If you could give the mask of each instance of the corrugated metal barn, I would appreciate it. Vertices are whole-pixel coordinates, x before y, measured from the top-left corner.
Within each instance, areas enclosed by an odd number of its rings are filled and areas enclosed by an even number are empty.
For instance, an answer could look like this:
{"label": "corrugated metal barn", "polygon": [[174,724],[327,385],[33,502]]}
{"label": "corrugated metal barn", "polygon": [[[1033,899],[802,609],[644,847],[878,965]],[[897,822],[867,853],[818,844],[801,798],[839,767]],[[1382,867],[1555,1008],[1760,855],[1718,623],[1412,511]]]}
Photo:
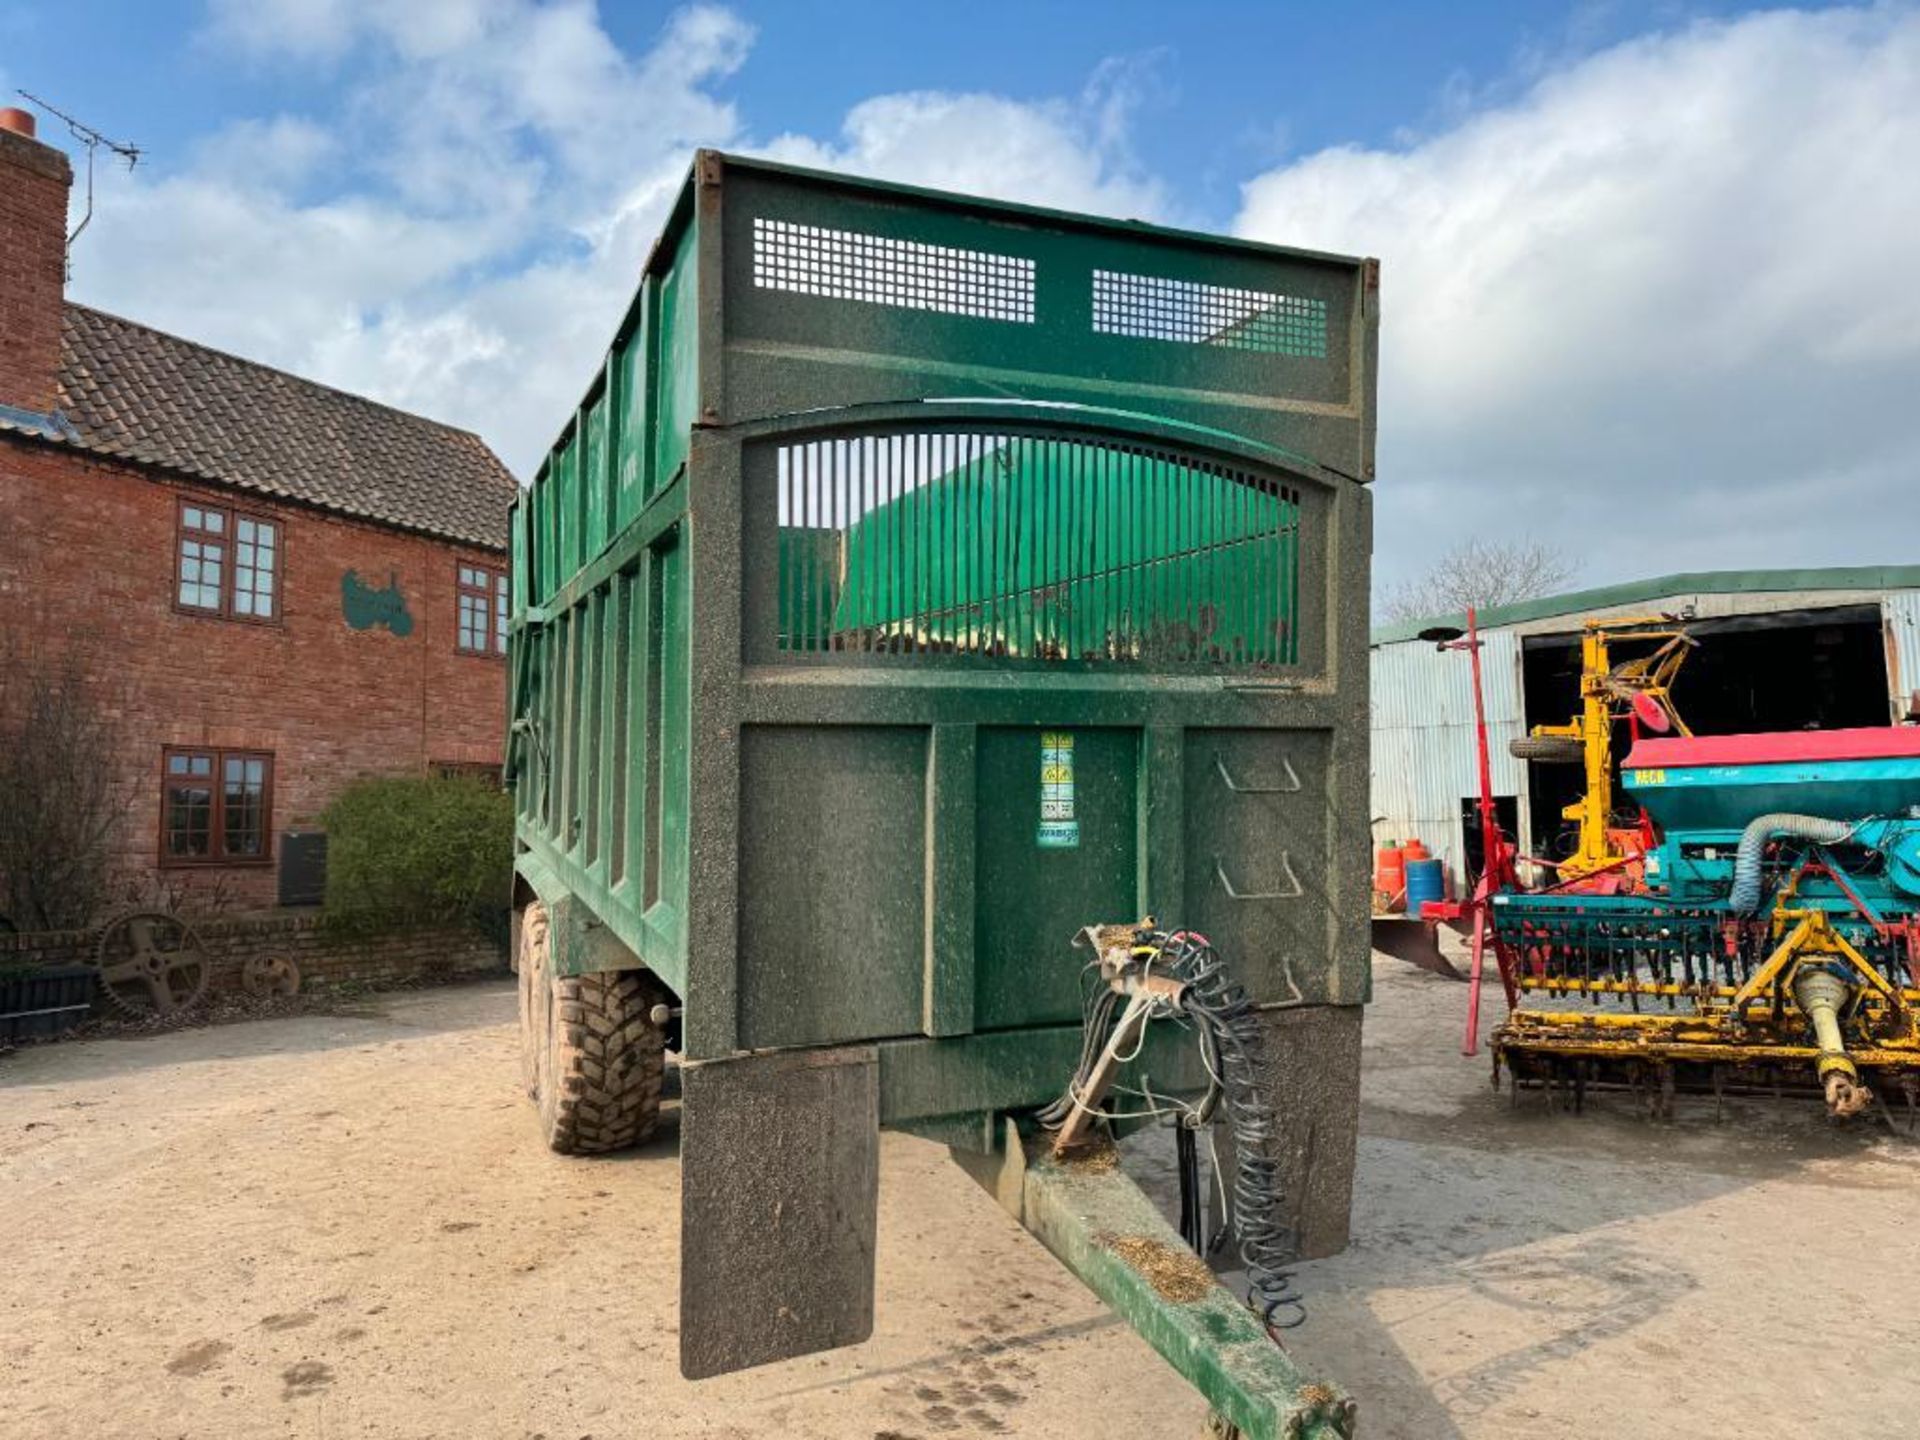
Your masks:
{"label": "corrugated metal barn", "polygon": [[[1579,640],[1582,621],[1593,616],[1666,615],[1681,619],[1698,643],[1674,687],[1674,701],[1692,729],[1701,734],[1835,728],[1920,721],[1920,566],[1686,573],[1571,593],[1492,610],[1480,617],[1493,783],[1503,824],[1517,832],[1524,853],[1557,857],[1565,841],[1560,810],[1578,794],[1578,768],[1529,764],[1511,758],[1507,743],[1538,723],[1566,723],[1579,710]],[[1377,629],[1371,643],[1372,727],[1371,827],[1375,842],[1419,838],[1443,859],[1456,887],[1478,862],[1478,835],[1470,820],[1479,789],[1469,658],[1416,637],[1433,626],[1465,626],[1456,614]]]}

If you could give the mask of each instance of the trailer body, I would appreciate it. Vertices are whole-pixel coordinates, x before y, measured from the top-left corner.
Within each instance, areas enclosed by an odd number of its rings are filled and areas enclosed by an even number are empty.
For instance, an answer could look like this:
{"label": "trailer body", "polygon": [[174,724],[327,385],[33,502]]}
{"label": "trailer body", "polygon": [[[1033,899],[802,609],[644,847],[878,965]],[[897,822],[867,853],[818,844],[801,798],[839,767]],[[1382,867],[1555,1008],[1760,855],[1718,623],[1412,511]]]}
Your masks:
{"label": "trailer body", "polygon": [[[773,1137],[727,1118],[768,1103],[814,1138],[787,1178],[813,1196],[870,1191],[873,1126],[906,1126],[979,1149],[998,1144],[995,1116],[1053,1099],[1080,1049],[1080,965],[1066,943],[1088,921],[1152,913],[1207,932],[1291,1036],[1303,1099],[1284,1119],[1314,1170],[1299,1186],[1309,1249],[1344,1244],[1360,1005],[1368,993],[1366,640],[1377,283],[1373,262],[966,198],[701,152],[603,364],[514,513],[509,746],[520,892],[551,914],[556,974],[647,969],[673,993],[685,1070],[685,1204],[747,1214]],[[844,1296],[847,1322],[721,1345],[689,1368],[711,1370],[857,1337],[871,1300],[870,1201],[853,1200],[837,1226],[786,1246],[828,1254],[806,1283]],[[682,1308],[709,1305],[716,1276],[734,1308],[784,1304],[728,1221],[697,1227],[689,1214]],[[1192,1054],[1167,1046],[1165,1084],[1196,1084]]]}

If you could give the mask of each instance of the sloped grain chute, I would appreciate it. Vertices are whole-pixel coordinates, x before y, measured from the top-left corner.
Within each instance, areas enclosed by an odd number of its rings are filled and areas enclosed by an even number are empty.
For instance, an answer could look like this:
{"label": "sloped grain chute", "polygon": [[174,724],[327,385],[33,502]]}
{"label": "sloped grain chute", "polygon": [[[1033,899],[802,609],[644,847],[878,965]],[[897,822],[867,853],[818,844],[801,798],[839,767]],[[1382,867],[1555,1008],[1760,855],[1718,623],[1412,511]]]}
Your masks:
{"label": "sloped grain chute", "polygon": [[[1082,960],[1069,943],[1090,922],[1160,913],[1211,936],[1276,1036],[1274,1157],[1306,1253],[1344,1246],[1357,1112],[1358,1008],[1366,993],[1365,636],[1376,273],[1371,263],[832,177],[708,153],[700,156],[603,368],[516,511],[510,665],[526,1073],[552,1144],[588,1151],[653,1130],[662,1047],[682,1062],[682,1370],[698,1378],[860,1340],[872,1329],[879,1128],[936,1136],[1250,1435],[1346,1433],[1351,1406],[1303,1380],[1224,1292],[1174,1304],[1092,1238],[1091,1210],[1166,1229],[1117,1173],[1099,1185],[1027,1160],[1032,1117],[1058,1097],[1082,1052]],[[1207,1083],[1197,1051],[1170,1026],[1152,1026],[1141,1049],[1156,1084],[1186,1094]]]}

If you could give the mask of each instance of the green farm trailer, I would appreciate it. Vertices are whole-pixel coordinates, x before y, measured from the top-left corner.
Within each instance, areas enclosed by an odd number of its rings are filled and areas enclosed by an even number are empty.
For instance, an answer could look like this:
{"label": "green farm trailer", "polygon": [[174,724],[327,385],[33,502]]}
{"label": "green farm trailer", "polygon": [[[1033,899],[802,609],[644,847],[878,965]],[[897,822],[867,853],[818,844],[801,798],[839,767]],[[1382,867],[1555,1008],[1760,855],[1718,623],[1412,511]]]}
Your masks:
{"label": "green farm trailer", "polygon": [[[861,1340],[872,1330],[878,1129],[895,1126],[938,1139],[1250,1436],[1349,1434],[1351,1403],[1299,1377],[1259,1316],[1215,1286],[1193,1295],[1138,1260],[1181,1241],[1113,1167],[1077,1163],[1058,1131],[1091,1138],[1126,1121],[1101,1100],[1117,1075],[1191,1119],[1244,1048],[1259,1076],[1224,1093],[1255,1189],[1280,1207],[1270,1233],[1305,1258],[1344,1247],[1356,1130],[1360,1008],[1368,993],[1366,640],[1377,301],[1375,263],[864,181],[702,151],[601,367],[513,516],[509,777],[517,803],[516,914],[526,1081],[549,1145],[571,1154],[623,1148],[652,1133],[669,1049],[681,1074],[682,1370],[697,1378]],[[1210,1043],[1204,994],[1236,1007]],[[1238,988],[1207,989],[1213,955]]]}

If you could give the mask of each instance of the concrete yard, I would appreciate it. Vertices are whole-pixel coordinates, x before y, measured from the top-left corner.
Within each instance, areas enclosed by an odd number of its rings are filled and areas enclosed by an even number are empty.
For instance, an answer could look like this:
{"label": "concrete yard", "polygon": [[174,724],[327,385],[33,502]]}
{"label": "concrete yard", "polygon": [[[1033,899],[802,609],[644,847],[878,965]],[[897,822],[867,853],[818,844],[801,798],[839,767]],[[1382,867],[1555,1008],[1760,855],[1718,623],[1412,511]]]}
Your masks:
{"label": "concrete yard", "polygon": [[[878,1325],[868,1345],[694,1386],[678,1378],[674,1344],[678,1177],[671,1129],[645,1151],[613,1161],[566,1161],[538,1151],[517,1082],[510,982],[379,997],[355,1012],[34,1048],[0,1059],[0,1202],[9,1240],[0,1300],[0,1434],[9,1437],[508,1437],[512,1440],[684,1436],[899,1440],[980,1435],[1196,1440],[1205,1409],[1196,1396],[953,1169],[937,1147],[893,1135],[883,1148]],[[1457,1056],[1462,987],[1380,960],[1367,1028],[1362,1151],[1353,1248],[1300,1271],[1311,1319],[1293,1343],[1305,1365],[1355,1392],[1371,1440],[1470,1437],[1904,1437],[1920,1429],[1920,1246],[1913,1224],[1920,1144],[1868,1127],[1836,1132],[1806,1103],[1683,1103],[1673,1125],[1643,1121],[1626,1098],[1603,1099],[1579,1119],[1489,1092],[1484,1063]],[[1131,1163],[1163,1178],[1166,1156],[1152,1144]]]}

